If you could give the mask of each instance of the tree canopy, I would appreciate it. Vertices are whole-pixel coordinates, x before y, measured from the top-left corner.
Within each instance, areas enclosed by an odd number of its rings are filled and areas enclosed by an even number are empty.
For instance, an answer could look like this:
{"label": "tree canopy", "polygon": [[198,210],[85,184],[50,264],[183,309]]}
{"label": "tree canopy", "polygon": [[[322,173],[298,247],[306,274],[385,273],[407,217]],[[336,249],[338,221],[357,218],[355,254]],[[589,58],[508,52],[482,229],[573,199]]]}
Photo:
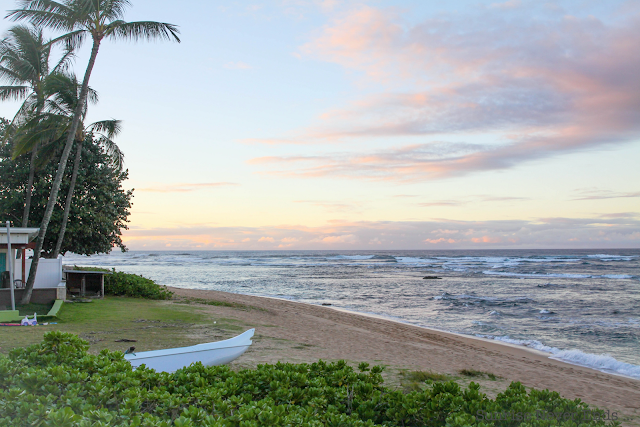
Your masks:
{"label": "tree canopy", "polygon": [[[121,238],[122,230],[128,229],[127,225],[133,190],[124,190],[121,183],[128,178],[128,170],[121,171],[114,163],[113,159],[92,133],[88,133],[82,148],[82,160],[80,164],[65,237],[61,251],[89,255],[100,253],[108,253],[115,246],[127,250]],[[11,161],[11,145],[5,144],[0,147],[0,208],[6,218],[19,223],[24,203],[25,186],[29,172],[29,156],[21,156]],[[37,171],[34,187],[31,215],[35,224],[42,220],[58,164],[50,161]],[[43,249],[45,256],[53,252],[64,209],[64,200],[59,200],[56,204],[50,224],[50,233],[44,243]],[[65,194],[71,180],[73,158],[76,153],[72,153],[70,165],[66,169],[61,189]]]}

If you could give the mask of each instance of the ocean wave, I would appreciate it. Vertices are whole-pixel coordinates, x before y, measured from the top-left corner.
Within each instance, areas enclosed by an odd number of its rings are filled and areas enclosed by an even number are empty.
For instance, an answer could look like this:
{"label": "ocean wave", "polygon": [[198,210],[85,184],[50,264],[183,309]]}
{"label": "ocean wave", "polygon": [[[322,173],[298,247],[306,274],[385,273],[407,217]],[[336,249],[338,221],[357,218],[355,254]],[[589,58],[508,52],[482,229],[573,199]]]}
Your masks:
{"label": "ocean wave", "polygon": [[640,379],[640,366],[619,361],[610,355],[606,354],[590,354],[577,349],[562,350],[554,347],[547,346],[536,340],[524,340],[512,339],[507,336],[475,335],[482,338],[487,338],[507,343],[528,347],[551,354],[550,358],[608,373],[612,373],[634,378]]}
{"label": "ocean wave", "polygon": [[597,278],[620,279],[630,279],[635,277],[631,275],[621,274],[595,275],[580,274],[560,273],[529,273],[507,272],[499,272],[488,270],[486,270],[481,273],[488,275],[504,276],[513,277],[541,277],[550,278],[548,277],[557,278]]}
{"label": "ocean wave", "polygon": [[388,255],[375,255],[370,259],[375,260],[389,262],[397,262],[396,258],[394,256]]}
{"label": "ocean wave", "polygon": [[336,256],[332,256],[325,258],[328,260],[365,260],[374,258],[374,255],[334,255]]}
{"label": "ocean wave", "polygon": [[555,273],[528,273],[506,272],[499,272],[486,270],[481,273],[488,275],[504,276],[513,277],[543,277],[566,278],[590,278],[595,277],[591,275],[579,274]]}
{"label": "ocean wave", "polygon": [[592,255],[587,255],[587,258],[592,258],[599,259],[603,261],[629,261],[638,257],[636,256],[612,255],[608,254],[590,254]]}

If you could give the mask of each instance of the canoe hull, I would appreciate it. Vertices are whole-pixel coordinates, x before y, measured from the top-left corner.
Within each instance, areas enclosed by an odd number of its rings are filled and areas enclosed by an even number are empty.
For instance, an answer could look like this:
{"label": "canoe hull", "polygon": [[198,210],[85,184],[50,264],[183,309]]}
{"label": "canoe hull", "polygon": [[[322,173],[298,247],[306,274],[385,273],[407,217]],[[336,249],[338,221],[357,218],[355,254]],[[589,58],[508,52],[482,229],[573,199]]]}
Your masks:
{"label": "canoe hull", "polygon": [[255,330],[251,329],[240,335],[227,340],[216,342],[200,344],[188,347],[177,348],[134,353],[125,355],[125,359],[129,361],[134,368],[142,365],[160,372],[174,372],[179,369],[189,366],[193,363],[200,362],[206,366],[214,366],[227,364],[239,357],[247,350],[252,343],[251,339]]}

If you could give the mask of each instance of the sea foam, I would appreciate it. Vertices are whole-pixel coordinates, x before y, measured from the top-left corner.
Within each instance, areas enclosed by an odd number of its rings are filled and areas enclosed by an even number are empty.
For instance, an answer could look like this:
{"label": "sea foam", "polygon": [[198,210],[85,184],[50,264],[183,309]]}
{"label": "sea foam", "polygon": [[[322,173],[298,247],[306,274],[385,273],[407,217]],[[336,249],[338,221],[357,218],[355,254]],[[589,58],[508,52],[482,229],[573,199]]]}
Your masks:
{"label": "sea foam", "polygon": [[482,338],[487,338],[512,344],[524,346],[551,354],[550,358],[585,367],[598,370],[603,372],[616,374],[638,379],[640,379],[640,366],[624,362],[619,361],[610,355],[606,354],[590,354],[577,349],[562,350],[554,347],[547,346],[536,340],[524,340],[512,339],[506,336],[475,335]]}

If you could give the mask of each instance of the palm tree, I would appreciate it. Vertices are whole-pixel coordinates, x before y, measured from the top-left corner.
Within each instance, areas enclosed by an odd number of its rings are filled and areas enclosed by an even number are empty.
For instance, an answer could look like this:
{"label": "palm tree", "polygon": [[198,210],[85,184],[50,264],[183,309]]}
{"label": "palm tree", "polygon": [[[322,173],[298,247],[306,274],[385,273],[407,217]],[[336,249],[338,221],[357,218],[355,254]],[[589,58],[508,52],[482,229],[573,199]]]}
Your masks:
{"label": "palm tree", "polygon": [[84,76],[78,104],[75,109],[60,162],[52,187],[37,239],[29,275],[22,300],[23,304],[27,304],[30,300],[38,264],[49,222],[54,208],[66,165],[74,140],[74,136],[80,122],[87,94],[89,81],[101,43],[105,39],[119,40],[162,39],[180,41],[177,27],[171,24],[148,21],[128,22],[123,21],[125,9],[132,4],[127,0],[63,0],[59,2],[52,0],[18,0],[22,8],[10,12],[6,17],[16,20],[27,20],[34,25],[67,32],[72,46],[79,44],[87,35],[91,36],[93,44],[89,61]]}
{"label": "palm tree", "polygon": [[[60,73],[49,75],[43,86],[46,99],[43,114],[35,117],[19,129],[16,134],[13,154],[14,158],[29,150],[31,146],[42,145],[42,163],[56,156],[66,139],[79,98],[81,87],[75,75]],[[85,127],[84,122],[88,108],[85,102],[80,124],[74,136],[74,141],[76,148],[73,170],[56,245],[51,257],[56,259],[60,252],[64,238],[80,163],[81,159],[83,142],[88,139],[93,143],[101,145],[112,160],[112,165],[121,170],[123,163],[123,154],[112,139],[121,131],[120,120],[106,120],[97,122]],[[94,104],[98,102],[98,94],[89,87],[87,100]]]}
{"label": "palm tree", "polygon": [[[49,60],[52,47],[64,39],[45,40],[41,29],[19,25],[8,30],[9,35],[0,41],[0,80],[6,80],[10,85],[0,87],[0,100],[25,100],[11,123],[13,129],[22,122],[29,119],[33,114],[38,115],[42,110],[44,102],[43,84],[50,72],[54,73],[66,69],[69,61],[73,56],[72,50],[67,49],[55,67],[50,70]],[[25,201],[22,219],[22,227],[27,227],[28,223],[38,147],[36,144],[31,151],[30,169],[26,188]],[[8,139],[8,134],[4,139]]]}

